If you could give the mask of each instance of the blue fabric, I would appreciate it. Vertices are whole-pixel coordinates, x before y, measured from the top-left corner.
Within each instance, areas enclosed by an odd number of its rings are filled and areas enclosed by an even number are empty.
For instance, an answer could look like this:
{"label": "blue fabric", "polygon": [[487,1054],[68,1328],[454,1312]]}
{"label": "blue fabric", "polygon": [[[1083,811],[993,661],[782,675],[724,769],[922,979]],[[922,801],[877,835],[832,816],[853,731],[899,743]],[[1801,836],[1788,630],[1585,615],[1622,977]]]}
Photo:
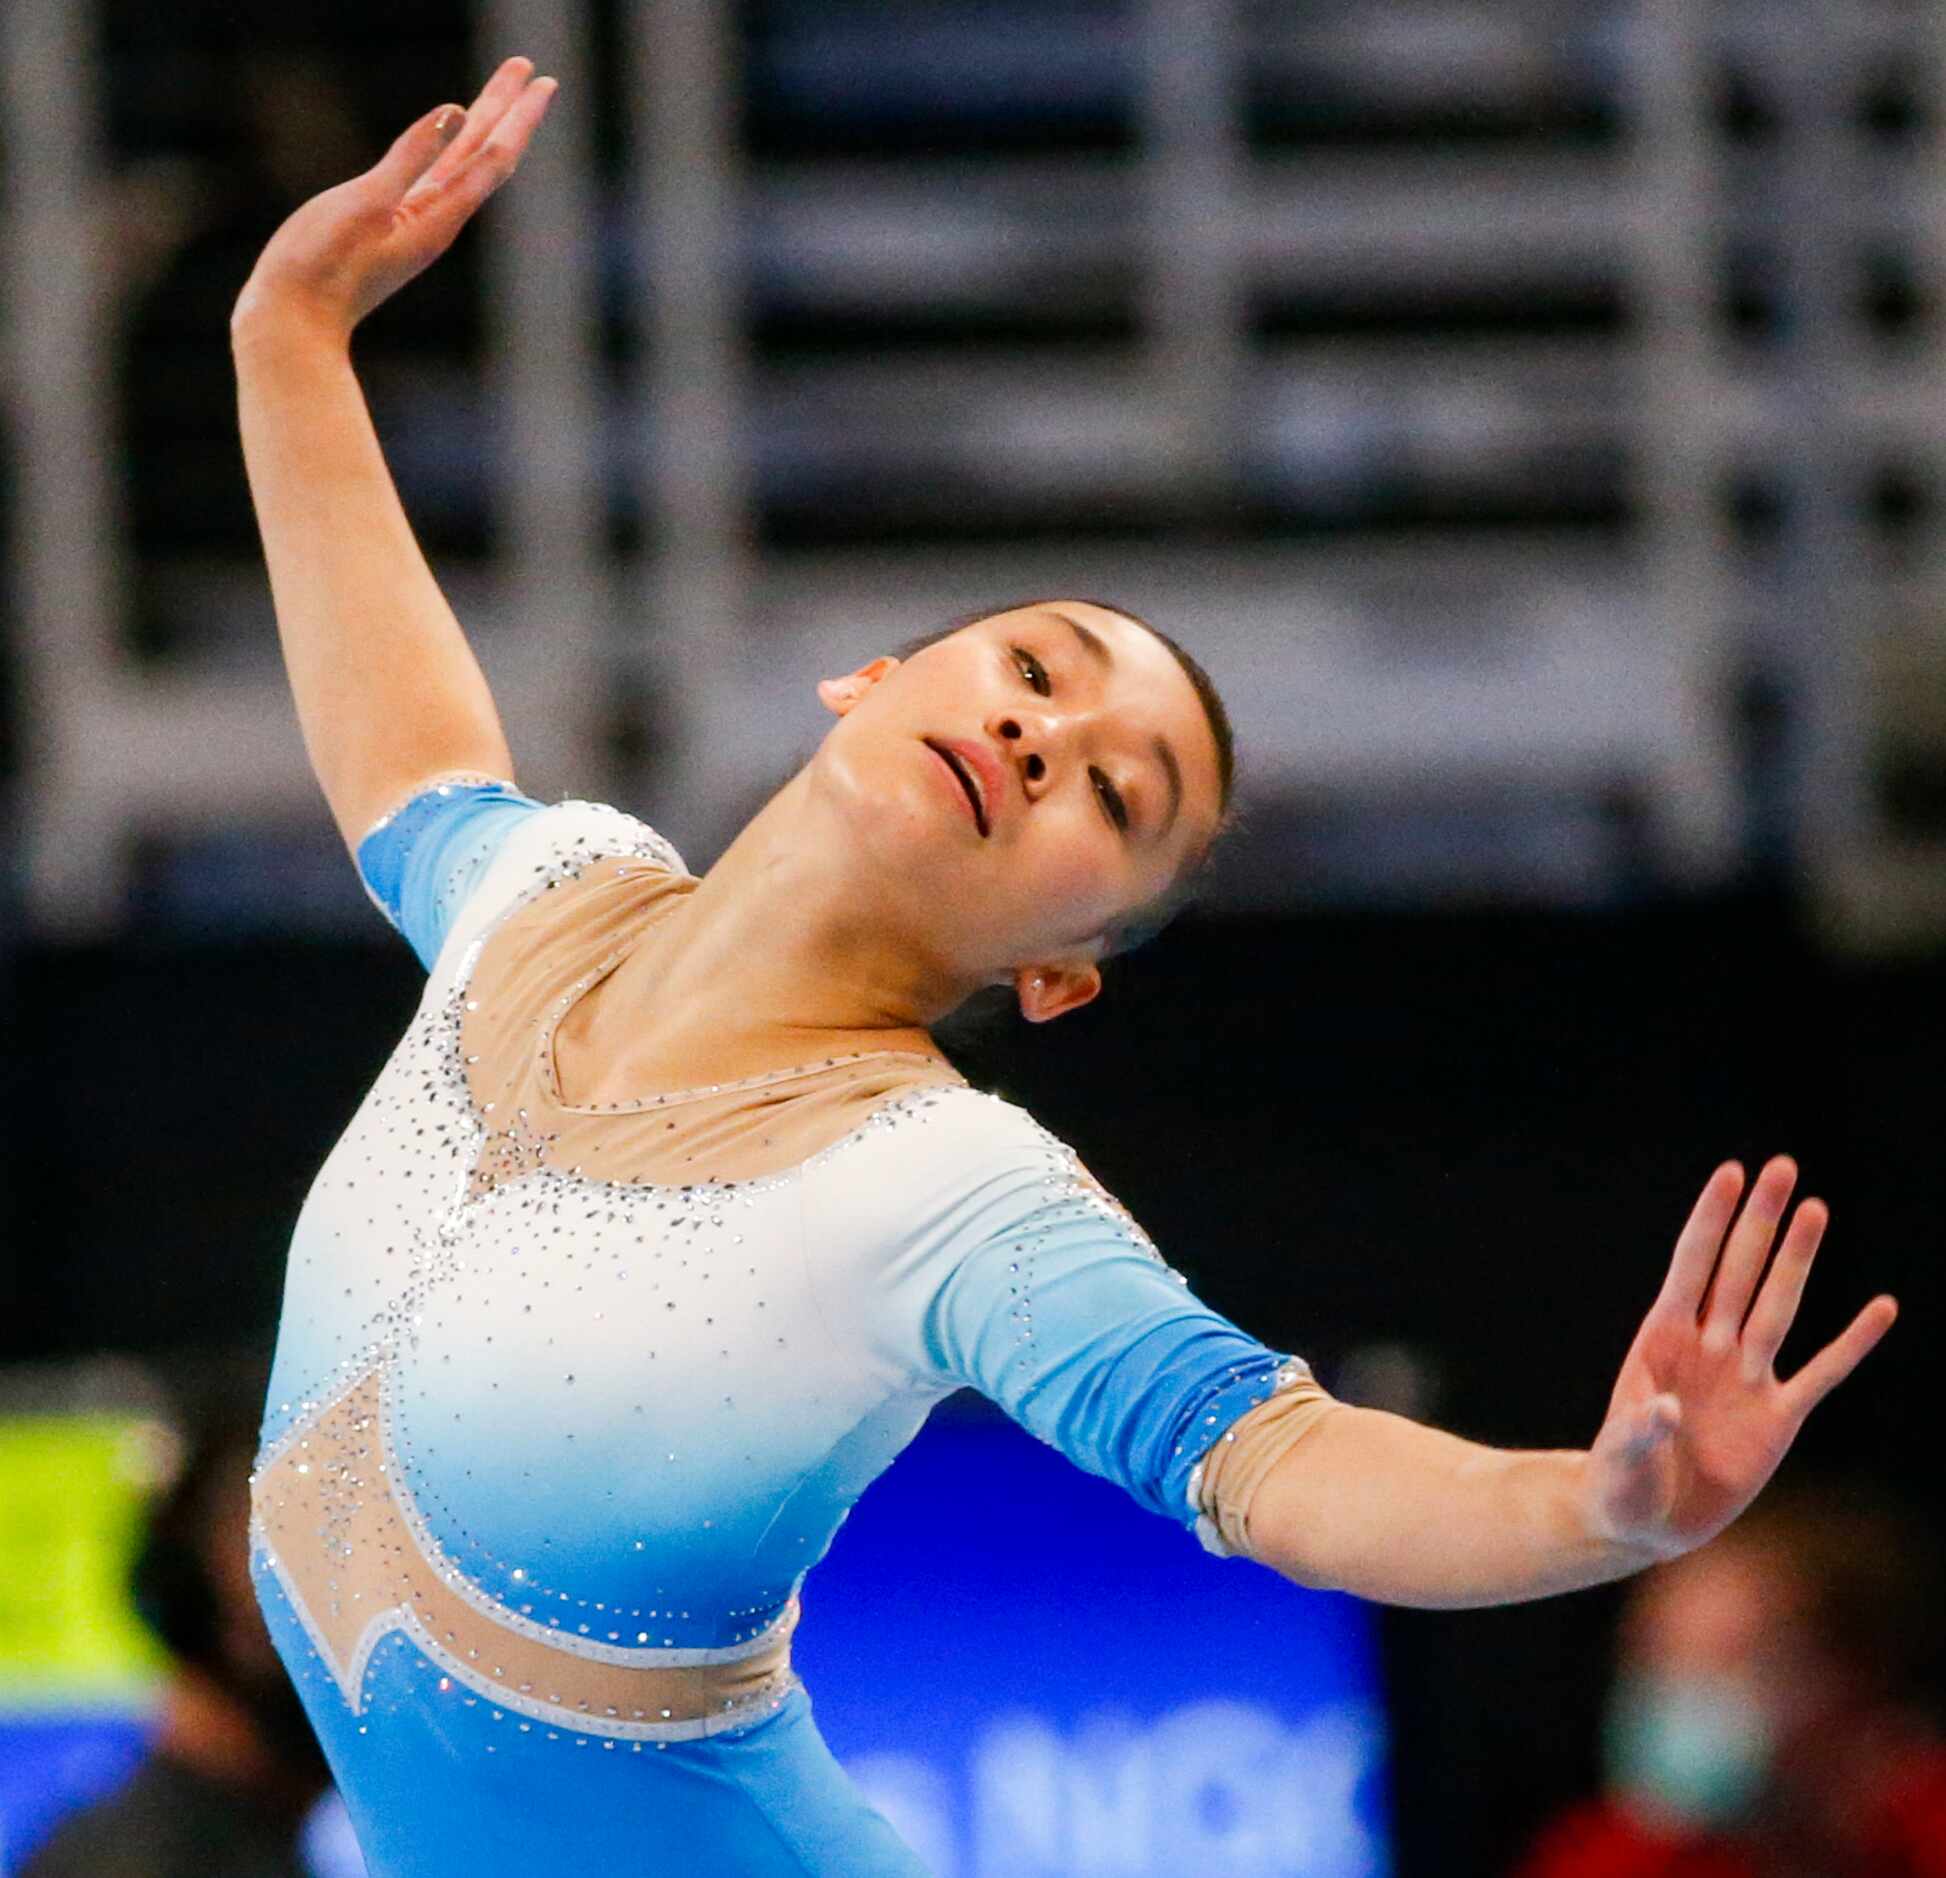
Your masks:
{"label": "blue fabric", "polygon": [[1053,1178],[1044,1160],[1019,1160],[989,1181],[955,1238],[978,1234],[933,1300],[923,1329],[928,1355],[938,1373],[979,1391],[1081,1468],[1118,1483],[1144,1506],[1193,1530],[1197,1512],[1188,1497],[1188,1477],[1216,1440],[1247,1410],[1268,1398],[1287,1355],[1275,1352],[1199,1300],[1141,1232],[1051,1137],[1045,1137],[1067,1165]]}
{"label": "blue fabric", "polygon": [[421,791],[364,837],[356,852],[357,867],[370,896],[430,972],[455,917],[516,826],[544,806],[519,793],[509,782],[441,782]]}
{"label": "blue fabric", "polygon": [[252,1567],[266,1620],[340,1786],[373,1878],[504,1878],[535,1873],[613,1873],[619,1878],[666,1878],[705,1873],[731,1878],[930,1878],[926,1867],[846,1776],[816,1726],[810,1696],[799,1683],[774,1714],[734,1736],[659,1744],[563,1730],[471,1696],[397,1630],[377,1643],[364,1680],[361,1714],[341,1700],[281,1587],[257,1555]]}

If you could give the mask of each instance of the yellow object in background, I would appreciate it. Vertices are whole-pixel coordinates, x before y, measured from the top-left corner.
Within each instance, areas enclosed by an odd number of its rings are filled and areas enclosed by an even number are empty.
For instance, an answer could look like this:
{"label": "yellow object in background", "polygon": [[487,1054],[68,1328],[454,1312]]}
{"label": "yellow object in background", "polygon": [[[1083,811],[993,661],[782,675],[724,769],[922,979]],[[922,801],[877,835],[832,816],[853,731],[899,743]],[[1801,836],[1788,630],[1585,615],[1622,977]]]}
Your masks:
{"label": "yellow object in background", "polygon": [[104,1415],[28,1415],[0,1418],[0,1709],[38,1711],[145,1705],[164,1662],[161,1651],[134,1611],[127,1591],[127,1572],[140,1532],[146,1494],[157,1473],[157,1449],[167,1436],[152,1423]]}

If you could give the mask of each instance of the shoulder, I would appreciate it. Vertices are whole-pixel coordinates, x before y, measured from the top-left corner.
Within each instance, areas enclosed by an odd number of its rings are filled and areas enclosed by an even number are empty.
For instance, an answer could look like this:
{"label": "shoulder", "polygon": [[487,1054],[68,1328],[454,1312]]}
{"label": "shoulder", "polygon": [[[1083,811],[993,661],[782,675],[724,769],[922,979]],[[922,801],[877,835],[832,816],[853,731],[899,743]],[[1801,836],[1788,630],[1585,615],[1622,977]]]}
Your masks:
{"label": "shoulder", "polygon": [[1884,1802],[1886,1834],[1893,1842],[1907,1847],[1946,1846],[1946,1746],[1929,1741],[1902,1759],[1888,1780]]}
{"label": "shoulder", "polygon": [[604,803],[570,799],[550,806],[538,805],[508,834],[482,884],[483,888],[502,883],[522,894],[574,876],[596,861],[626,856],[637,857],[658,870],[687,876],[687,866],[673,844],[638,817]]}
{"label": "shoulder", "polygon": [[665,837],[636,817],[606,804],[571,799],[551,806],[536,805],[510,826],[494,831],[492,852],[478,856],[478,870],[452,909],[442,948],[450,959],[536,899],[574,881],[600,863],[622,859],[639,860],[644,871],[686,880],[691,876],[680,854]]}
{"label": "shoulder", "polygon": [[981,1171],[1042,1211],[1052,1209],[1063,1214],[1097,1215],[1140,1237],[1142,1232],[1124,1206],[1089,1169],[1075,1149],[1016,1103],[970,1090],[963,1092],[981,1105],[977,1112],[969,1113],[962,1124],[967,1152]]}
{"label": "shoulder", "polygon": [[462,930],[470,940],[528,894],[595,861],[618,855],[640,856],[645,865],[670,875],[687,877],[681,858],[667,841],[640,821],[606,805],[571,800],[549,807],[522,794],[503,778],[451,775],[427,779],[361,837],[354,852],[358,871],[374,904],[404,937],[429,971]]}
{"label": "shoulder", "polygon": [[1515,1878],[1650,1878],[1678,1870],[1701,1878],[1739,1878],[1741,1867],[1712,1860],[1707,1841],[1654,1829],[1627,1807],[1605,1797],[1575,1803],[1543,1828],[1516,1869]]}
{"label": "shoulder", "polygon": [[928,1089],[888,1106],[876,1125],[855,1142],[856,1156],[834,1157],[827,1165],[826,1191],[861,1233],[922,1240],[948,1237],[961,1243],[1010,1231],[1028,1221],[1095,1221],[1146,1245],[1146,1237],[1122,1205],[1092,1175],[1072,1147],[1014,1102],[964,1085]]}
{"label": "shoulder", "polygon": [[907,1178],[898,1184],[938,1189],[955,1188],[1014,1173],[1033,1173],[1068,1154],[1064,1145],[1019,1105],[962,1083],[919,1090],[888,1105],[862,1144],[877,1162],[907,1169]]}

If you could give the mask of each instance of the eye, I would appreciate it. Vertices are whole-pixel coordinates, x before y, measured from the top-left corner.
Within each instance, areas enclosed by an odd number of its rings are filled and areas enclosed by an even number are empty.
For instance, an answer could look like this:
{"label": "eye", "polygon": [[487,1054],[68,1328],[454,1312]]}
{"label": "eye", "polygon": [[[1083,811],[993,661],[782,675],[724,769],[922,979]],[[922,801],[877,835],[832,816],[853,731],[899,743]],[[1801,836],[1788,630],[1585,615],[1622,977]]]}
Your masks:
{"label": "eye", "polygon": [[1100,769],[1092,769],[1090,775],[1095,791],[1110,819],[1119,830],[1126,831],[1129,825],[1129,816],[1125,800],[1111,779]]}
{"label": "eye", "polygon": [[1014,646],[1012,650],[1015,666],[1032,689],[1041,696],[1051,695],[1051,685],[1048,674],[1038,659],[1024,647]]}

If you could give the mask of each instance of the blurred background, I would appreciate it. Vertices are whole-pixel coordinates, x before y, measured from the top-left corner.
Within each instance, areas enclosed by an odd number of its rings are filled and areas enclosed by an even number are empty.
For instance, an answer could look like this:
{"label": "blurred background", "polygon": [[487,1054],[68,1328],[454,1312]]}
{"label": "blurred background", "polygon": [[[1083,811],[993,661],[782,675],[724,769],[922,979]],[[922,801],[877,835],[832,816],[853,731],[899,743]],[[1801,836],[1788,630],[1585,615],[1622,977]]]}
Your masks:
{"label": "blurred background", "polygon": [[[964,1040],[967,1067],[1066,1135],[1210,1302],[1271,1343],[1306,1353],[1334,1389],[1509,1446],[1584,1444],[1686,1208],[1718,1159],[1792,1151],[1835,1214],[1797,1354],[1884,1288],[1906,1308],[1887,1346],[1813,1421],[1791,1466],[1876,1486],[1936,1532],[1946,1495],[1928,1449],[1946,1185],[1938,1080],[1946,986],[1945,12],[1916,0],[487,0],[8,0],[0,10],[0,896],[0,1587],[0,1704],[136,1717],[158,1670],[118,1601],[119,1572],[202,1379],[267,1351],[296,1205],[417,999],[418,971],[364,900],[309,777],[284,689],[236,440],[225,321],[258,246],[298,200],[366,165],[403,124],[521,49],[564,84],[541,142],[478,229],[361,333],[359,361],[402,493],[493,682],[528,791],[616,800],[663,827],[699,871],[819,734],[811,683],[961,614],[1055,592],[1126,604],[1188,642],[1227,693],[1240,735],[1245,813],[1204,901],[1056,1034],[1002,1026]],[[1397,1872],[1504,1873],[1561,1807],[1597,1788],[1619,1592],[1491,1613],[1376,1616],[1385,1762],[1368,1799]],[[1023,1542],[1012,1592],[1063,1600]],[[1212,1562],[1186,1601],[1251,1597]],[[1126,1845],[1067,1868],[1142,1878]]]}

